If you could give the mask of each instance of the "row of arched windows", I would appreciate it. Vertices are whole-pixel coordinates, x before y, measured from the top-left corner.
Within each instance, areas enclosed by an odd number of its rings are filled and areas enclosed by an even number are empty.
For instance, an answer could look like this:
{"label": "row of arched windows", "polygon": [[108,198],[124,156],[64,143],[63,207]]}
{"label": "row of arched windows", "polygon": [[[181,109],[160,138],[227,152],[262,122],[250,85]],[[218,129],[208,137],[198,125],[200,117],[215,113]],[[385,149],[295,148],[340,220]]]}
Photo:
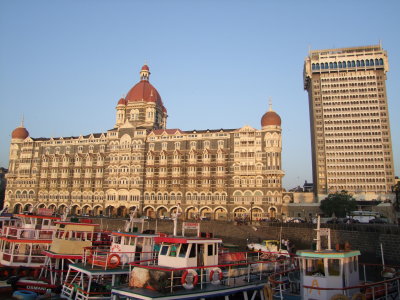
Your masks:
{"label": "row of arched windows", "polygon": [[384,64],[382,57],[381,59],[377,59],[373,60],[373,59],[368,60],[346,61],[341,62],[319,63],[313,63],[312,66],[312,70],[336,69],[339,68],[347,68],[375,66],[383,66]]}

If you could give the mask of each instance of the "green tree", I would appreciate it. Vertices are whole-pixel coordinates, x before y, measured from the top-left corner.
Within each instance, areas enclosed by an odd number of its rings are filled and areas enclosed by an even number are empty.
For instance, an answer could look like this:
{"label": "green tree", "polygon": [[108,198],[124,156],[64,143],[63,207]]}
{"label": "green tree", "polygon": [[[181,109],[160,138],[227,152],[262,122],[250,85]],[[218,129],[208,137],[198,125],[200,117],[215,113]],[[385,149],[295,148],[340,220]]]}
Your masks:
{"label": "green tree", "polygon": [[392,188],[392,192],[395,193],[394,208],[398,211],[400,211],[400,182],[399,180]]}
{"label": "green tree", "polygon": [[320,208],[324,215],[328,216],[332,216],[333,212],[337,217],[345,217],[350,212],[355,210],[357,206],[355,200],[348,192],[343,190],[344,191],[333,193],[335,194],[329,194],[325,199],[321,201]]}

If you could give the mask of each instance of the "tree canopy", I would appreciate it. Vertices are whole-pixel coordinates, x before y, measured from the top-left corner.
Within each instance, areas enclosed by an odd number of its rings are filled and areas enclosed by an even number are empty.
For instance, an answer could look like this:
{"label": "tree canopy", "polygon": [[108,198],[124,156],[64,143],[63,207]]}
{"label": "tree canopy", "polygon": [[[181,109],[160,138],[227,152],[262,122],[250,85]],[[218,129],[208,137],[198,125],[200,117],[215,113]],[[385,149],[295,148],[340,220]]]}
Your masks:
{"label": "tree canopy", "polygon": [[324,215],[328,216],[332,216],[334,212],[336,217],[345,217],[350,212],[356,210],[357,205],[355,199],[346,191],[340,191],[342,192],[337,192],[333,194],[329,194],[325,199],[321,201],[320,208]]}

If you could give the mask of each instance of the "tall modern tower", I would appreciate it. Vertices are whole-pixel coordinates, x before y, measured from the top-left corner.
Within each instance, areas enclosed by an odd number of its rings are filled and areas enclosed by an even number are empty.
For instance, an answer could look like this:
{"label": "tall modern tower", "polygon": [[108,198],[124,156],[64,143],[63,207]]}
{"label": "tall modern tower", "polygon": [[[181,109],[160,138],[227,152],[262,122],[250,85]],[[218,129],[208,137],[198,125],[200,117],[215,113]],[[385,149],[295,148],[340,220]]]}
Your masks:
{"label": "tall modern tower", "polygon": [[387,52],[379,45],[370,46],[310,51],[304,63],[304,89],[308,91],[309,102],[312,149],[313,179],[315,184],[315,193],[321,195],[343,190],[347,191],[362,199],[386,199],[394,182],[394,170],[386,88],[385,84],[386,74],[389,70]]}

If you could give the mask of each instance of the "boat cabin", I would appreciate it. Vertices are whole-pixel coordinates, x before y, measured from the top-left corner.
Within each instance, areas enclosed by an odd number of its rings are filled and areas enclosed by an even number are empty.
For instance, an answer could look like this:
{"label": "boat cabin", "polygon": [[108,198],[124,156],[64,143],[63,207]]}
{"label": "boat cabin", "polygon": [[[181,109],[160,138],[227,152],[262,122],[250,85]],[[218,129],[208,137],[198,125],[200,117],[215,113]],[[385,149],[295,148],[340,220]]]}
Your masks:
{"label": "boat cabin", "polygon": [[155,239],[155,243],[160,244],[160,248],[158,258],[158,266],[176,268],[182,268],[203,266],[218,265],[218,249],[223,240],[215,238],[187,237],[159,237]]}
{"label": "boat cabin", "polygon": [[61,222],[55,222],[56,227],[56,231],[55,236],[51,245],[50,250],[51,251],[58,254],[82,255],[85,247],[91,247],[93,240],[97,239],[97,233],[94,232],[95,227],[99,224],[86,223],[82,223],[68,222],[59,221]]}
{"label": "boat cabin", "polygon": [[56,229],[55,222],[61,219],[58,217],[48,216],[44,215],[22,214],[15,214],[14,216],[20,219],[21,221],[21,226],[22,228],[31,229]]}
{"label": "boat cabin", "polygon": [[134,261],[148,260],[154,257],[155,238],[160,236],[157,234],[148,234],[128,232],[112,232],[111,238],[112,238],[111,248],[110,249],[111,253],[119,253],[119,255],[123,264]]}
{"label": "boat cabin", "polygon": [[[341,251],[331,250],[314,251],[308,250],[302,250],[295,253],[299,256],[300,264],[300,271],[301,291],[302,299],[329,299],[336,294],[341,293],[341,289],[352,286],[357,286],[359,282],[358,256],[360,255],[360,251],[356,250],[345,250]],[[347,291],[350,296],[360,291],[357,288]],[[331,290],[318,289],[319,288],[334,288]]]}

